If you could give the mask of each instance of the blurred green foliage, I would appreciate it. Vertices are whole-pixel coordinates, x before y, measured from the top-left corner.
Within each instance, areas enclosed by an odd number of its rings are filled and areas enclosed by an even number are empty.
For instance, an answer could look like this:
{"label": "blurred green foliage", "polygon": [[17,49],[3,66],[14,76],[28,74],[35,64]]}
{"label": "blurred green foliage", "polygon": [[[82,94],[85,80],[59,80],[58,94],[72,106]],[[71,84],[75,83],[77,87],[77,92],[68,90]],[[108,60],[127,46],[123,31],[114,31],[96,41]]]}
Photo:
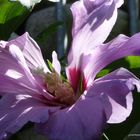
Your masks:
{"label": "blurred green foliage", "polygon": [[27,124],[29,125],[26,125],[16,134],[12,136],[9,140],[47,140],[45,136],[39,135],[41,134],[36,133],[36,131],[32,125],[31,124]]}
{"label": "blurred green foliage", "polygon": [[29,10],[28,10],[24,7],[18,2],[10,2],[7,0],[0,0],[0,39],[7,40],[12,32],[15,31],[20,24],[23,23],[23,22],[28,15],[29,14]]}

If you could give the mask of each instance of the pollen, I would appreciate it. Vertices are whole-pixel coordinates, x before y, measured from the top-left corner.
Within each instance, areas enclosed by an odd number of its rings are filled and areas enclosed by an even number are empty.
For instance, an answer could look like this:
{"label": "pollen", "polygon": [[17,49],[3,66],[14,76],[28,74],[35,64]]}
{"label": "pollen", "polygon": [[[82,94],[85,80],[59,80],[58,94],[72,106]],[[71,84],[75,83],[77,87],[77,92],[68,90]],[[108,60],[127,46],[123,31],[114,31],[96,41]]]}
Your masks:
{"label": "pollen", "polygon": [[45,81],[47,88],[48,92],[52,94],[56,99],[58,101],[67,105],[72,105],[75,101],[76,100],[75,97],[74,91],[70,83],[68,82],[63,82],[58,73],[54,72],[50,72],[52,73],[47,73],[45,76]]}

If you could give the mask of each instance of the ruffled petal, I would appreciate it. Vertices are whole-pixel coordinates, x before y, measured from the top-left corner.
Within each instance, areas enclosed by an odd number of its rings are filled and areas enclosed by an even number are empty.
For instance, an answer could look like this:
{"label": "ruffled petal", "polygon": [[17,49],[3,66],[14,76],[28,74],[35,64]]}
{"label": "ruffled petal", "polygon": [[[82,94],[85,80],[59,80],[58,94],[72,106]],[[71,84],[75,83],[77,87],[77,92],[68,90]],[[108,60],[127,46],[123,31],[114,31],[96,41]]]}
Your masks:
{"label": "ruffled petal", "polygon": [[37,93],[39,94],[39,92],[37,88],[33,88],[33,86],[28,84],[31,84],[29,83],[27,84],[23,81],[25,80],[29,80],[25,78],[25,79],[23,78],[19,80],[11,78],[12,77],[0,75],[0,95],[3,96],[6,94],[11,94],[16,92],[17,93],[27,94],[28,93],[34,93],[32,94]]}
{"label": "ruffled petal", "polygon": [[[133,99],[131,91],[135,89],[135,85],[140,93],[140,80],[127,70],[123,68],[120,68],[105,76],[99,79],[95,80],[92,89],[95,95],[101,94],[102,93],[108,96],[110,102],[112,107],[112,113],[108,121],[110,123],[119,123],[125,120],[130,114],[132,110]],[[86,95],[90,97],[90,94]]]}
{"label": "ruffled petal", "polygon": [[[120,7],[122,0],[96,0],[92,1],[88,0],[80,0],[73,4],[71,8],[73,16],[73,31],[72,29],[73,36],[73,40],[71,49],[68,56],[68,64],[69,64],[66,71],[67,71],[67,75],[71,82],[73,82],[70,80],[74,78],[72,77],[71,76],[70,71],[73,70],[78,71],[78,73],[81,68],[81,62],[82,56],[89,52],[95,48],[97,47],[97,45],[101,44],[105,41],[109,34],[116,21],[117,17],[117,10],[119,5]],[[79,74],[74,74],[77,75]]]}
{"label": "ruffled petal", "polygon": [[[17,83],[15,86],[16,88],[16,85],[19,85],[19,87],[27,87],[30,89],[32,89],[36,87],[36,82],[27,65],[26,64],[25,60],[22,53],[18,47],[14,45],[6,46],[7,45],[3,46],[0,45],[0,78],[1,76],[0,85],[0,95],[3,92],[7,91],[7,92],[11,92],[10,88],[10,86],[12,90],[14,87],[14,85],[13,83]],[[7,85],[7,88],[3,88],[6,87]],[[4,85],[5,83],[5,87]],[[9,81],[11,82],[8,82]],[[9,88],[9,91],[8,90]]]}
{"label": "ruffled petal", "polygon": [[121,7],[121,6],[124,2],[124,0],[115,0],[115,4],[116,2],[117,7]]}
{"label": "ruffled petal", "polygon": [[[110,105],[108,99],[104,95],[100,94],[101,95],[87,97],[86,94],[84,95],[82,95],[80,99],[72,106],[69,108],[64,109],[57,112],[53,114],[52,115],[48,121],[47,123],[38,125],[37,128],[39,131],[39,132],[44,134],[51,140],[57,140],[55,139],[62,140],[97,140],[101,137],[106,124],[106,120],[107,120],[106,116],[106,112],[104,106],[110,108]],[[87,92],[91,92],[92,95],[92,91],[91,90]]]}
{"label": "ruffled petal", "polygon": [[58,110],[60,108],[58,107],[52,107],[46,106],[45,102],[43,101],[39,95],[35,97],[28,94],[29,95],[23,94],[25,95],[17,94],[8,94],[10,95],[5,95],[0,101],[0,140],[1,140],[8,135],[6,134],[12,134],[16,132],[24,126],[27,122],[32,121],[30,122],[42,123],[48,120],[50,114]]}
{"label": "ruffled petal", "polygon": [[53,97],[48,93],[46,91],[45,87],[44,87],[42,82],[40,78],[39,80],[39,76],[34,76],[31,72],[26,63],[26,61],[22,52],[19,47],[13,44],[8,46],[7,47],[7,42],[5,42],[1,41],[0,44],[0,83],[0,95],[2,95],[2,96],[9,93],[23,93],[21,94],[27,93],[42,94],[48,99],[52,99]]}
{"label": "ruffled petal", "polygon": [[[116,21],[117,16],[116,9],[117,8],[118,8],[123,4],[123,0],[93,0],[95,1],[89,0],[81,0],[76,2],[71,6],[71,10],[73,15],[73,24],[72,33],[74,37],[78,32],[79,32],[82,30],[86,31],[87,30],[81,28],[85,28],[89,31],[87,32],[99,30],[103,32],[107,31],[107,33],[105,34],[109,34],[113,26]],[[105,27],[104,30],[101,30],[97,28],[102,28]],[[95,35],[92,37],[97,37],[96,34],[92,33]],[[106,36],[106,37],[102,37],[104,38],[108,37]],[[103,39],[102,43],[104,41]],[[113,20],[114,18],[114,22]],[[102,35],[104,36],[104,34]]]}
{"label": "ruffled petal", "polygon": [[14,45],[18,47],[19,47],[23,54],[25,59],[28,66],[31,70],[41,69],[45,72],[49,72],[49,70],[46,65],[43,59],[41,51],[39,47],[35,41],[30,37],[28,33],[24,33],[23,35],[14,40],[13,40],[6,44],[8,46]]}
{"label": "ruffled petal", "polygon": [[108,43],[104,44],[101,45],[92,50],[86,54],[82,56],[82,60],[81,65],[83,64],[86,64],[86,66],[84,65],[84,67],[80,68],[83,70],[84,76],[89,83],[87,84],[89,85],[92,83],[97,73],[101,70],[106,66],[112,62],[118,59],[128,56],[139,56],[140,54],[140,37],[140,33],[138,33],[131,37],[130,38],[124,35],[120,35],[116,38]]}

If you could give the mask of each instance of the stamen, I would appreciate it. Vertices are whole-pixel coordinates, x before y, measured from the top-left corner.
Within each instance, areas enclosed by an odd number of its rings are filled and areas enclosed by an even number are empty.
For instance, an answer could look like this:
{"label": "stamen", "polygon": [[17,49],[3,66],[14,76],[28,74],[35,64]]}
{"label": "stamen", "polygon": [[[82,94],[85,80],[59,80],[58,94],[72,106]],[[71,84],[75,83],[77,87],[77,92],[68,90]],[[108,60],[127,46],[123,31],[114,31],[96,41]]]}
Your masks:
{"label": "stamen", "polygon": [[57,100],[62,103],[69,105],[73,104],[74,103],[76,99],[73,88],[72,87],[70,84],[71,83],[65,82],[63,82],[58,74],[59,73],[53,72],[51,73],[47,73],[45,76],[45,81],[47,88],[47,89],[51,94],[55,96],[56,100]]}

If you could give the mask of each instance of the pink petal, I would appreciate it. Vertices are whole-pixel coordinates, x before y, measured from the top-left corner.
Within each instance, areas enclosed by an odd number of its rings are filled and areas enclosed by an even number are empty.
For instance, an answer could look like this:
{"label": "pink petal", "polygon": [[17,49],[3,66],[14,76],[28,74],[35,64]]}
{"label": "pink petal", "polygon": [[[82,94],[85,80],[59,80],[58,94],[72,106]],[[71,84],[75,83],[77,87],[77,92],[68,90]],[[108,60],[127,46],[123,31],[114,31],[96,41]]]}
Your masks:
{"label": "pink petal", "polygon": [[81,64],[85,64],[86,62],[86,66],[82,68],[83,70],[84,76],[86,77],[86,81],[89,81],[88,85],[90,85],[93,81],[97,73],[101,70],[106,66],[112,62],[118,59],[122,58],[126,56],[139,56],[140,54],[140,43],[139,38],[140,40],[140,34],[138,33],[130,38],[126,36],[122,35],[120,35],[116,38],[108,43],[104,44],[101,45],[97,47],[88,54],[86,56],[86,54],[82,56],[83,58]]}
{"label": "pink petal", "polygon": [[35,77],[31,72],[26,63],[27,62],[25,59],[23,54],[19,48],[19,47],[13,44],[9,46],[8,47],[6,42],[1,42],[0,45],[0,79],[1,77],[0,84],[0,95],[2,95],[10,93],[23,93],[27,92],[31,93],[42,94],[48,99],[52,99],[52,96],[48,93],[46,91],[45,87],[43,87],[43,83],[39,80],[38,76]]}
{"label": "pink petal", "polygon": [[[99,79],[95,80],[92,89],[95,95],[102,93],[108,96],[110,102],[112,107],[112,113],[108,121],[110,123],[119,123],[125,120],[130,114],[132,110],[133,99],[131,91],[134,90],[135,86],[137,87],[138,91],[140,91],[140,80],[127,70],[123,68],[121,68]],[[90,97],[90,94],[86,95]]]}
{"label": "pink petal", "polygon": [[[79,32],[82,30],[86,31],[87,30],[81,28],[85,28],[89,30],[87,31],[93,30],[91,31],[98,30],[102,31],[102,30],[96,28],[103,28],[103,26],[106,27],[103,31],[105,30],[109,33],[105,33],[108,34],[109,34],[110,30],[113,26],[116,20],[116,8],[118,8],[123,4],[123,0],[107,0],[109,1],[103,0],[93,0],[95,1],[87,0],[82,0],[75,2],[71,7],[71,8],[73,16],[73,28],[72,32],[74,37],[78,32]],[[111,21],[106,21],[106,20],[110,20]],[[107,37],[106,35],[105,39]],[[113,20],[114,18],[114,22]],[[88,25],[89,23],[89,27]],[[95,35],[97,34],[93,34]],[[95,37],[97,36],[93,36]]]}
{"label": "pink petal", "polygon": [[126,99],[127,106],[126,104],[127,107],[126,108],[122,106],[116,102],[111,98],[109,98],[110,102],[112,105],[112,114],[107,122],[110,123],[120,123],[126,120],[127,118],[128,117],[129,117],[132,111],[133,103],[133,97],[131,93],[131,92],[125,97]]}
{"label": "pink petal", "polygon": [[114,0],[107,0],[109,1],[103,0],[96,0],[92,1],[88,0],[81,0],[73,4],[71,8],[73,16],[73,31],[72,29],[73,37],[72,47],[71,49],[68,56],[68,64],[69,64],[66,71],[67,71],[67,75],[69,79],[72,79],[69,71],[70,69],[74,69],[79,72],[79,69],[84,69],[82,68],[81,67],[82,63],[83,55],[87,54],[94,51],[98,45],[103,43],[106,39],[115,23],[117,18],[117,16],[118,2],[120,6],[120,1],[123,1],[121,0],[118,1]]}
{"label": "pink petal", "polygon": [[35,41],[30,37],[28,33],[26,33],[16,39],[11,41],[8,44],[7,42],[7,46],[15,45],[19,47],[21,50],[23,54],[27,64],[29,68],[33,70],[39,68],[44,70],[44,72],[48,72],[49,70],[46,65],[43,59],[41,51],[39,47]]}
{"label": "pink petal", "polygon": [[22,94],[8,94],[10,95],[5,95],[0,101],[0,138],[1,140],[3,136],[4,138],[8,133],[12,134],[16,132],[20,129],[29,121],[37,123],[42,123],[48,120],[49,116],[49,114],[54,112],[58,110],[60,108],[56,107],[52,107],[46,106],[46,105],[42,99],[38,96],[37,98],[28,94],[20,95]]}
{"label": "pink petal", "polygon": [[44,124],[40,124],[38,127],[39,131],[44,134],[51,140],[57,140],[55,139],[64,140],[93,140],[98,139],[102,136],[103,130],[105,127],[105,123],[107,119],[105,113],[104,105],[105,106],[109,108],[110,105],[107,98],[105,96],[101,95],[94,96],[90,97],[83,95],[74,105],[66,109],[61,110],[53,114],[50,118],[47,123]]}
{"label": "pink petal", "polygon": [[[0,75],[1,79],[0,83],[0,88],[4,89],[3,87],[2,85],[5,84],[5,86],[8,86],[8,80],[14,81],[15,80],[18,84],[20,86],[24,87],[24,85],[29,88],[35,88],[36,85],[35,82],[34,78],[31,73],[28,67],[27,66],[24,58],[21,51],[20,52],[19,48],[13,45],[9,46],[11,47],[4,46],[0,46]],[[6,88],[5,88],[6,91],[8,89]],[[5,83],[2,82],[6,81],[5,82]],[[9,91],[10,93],[10,90]]]}

